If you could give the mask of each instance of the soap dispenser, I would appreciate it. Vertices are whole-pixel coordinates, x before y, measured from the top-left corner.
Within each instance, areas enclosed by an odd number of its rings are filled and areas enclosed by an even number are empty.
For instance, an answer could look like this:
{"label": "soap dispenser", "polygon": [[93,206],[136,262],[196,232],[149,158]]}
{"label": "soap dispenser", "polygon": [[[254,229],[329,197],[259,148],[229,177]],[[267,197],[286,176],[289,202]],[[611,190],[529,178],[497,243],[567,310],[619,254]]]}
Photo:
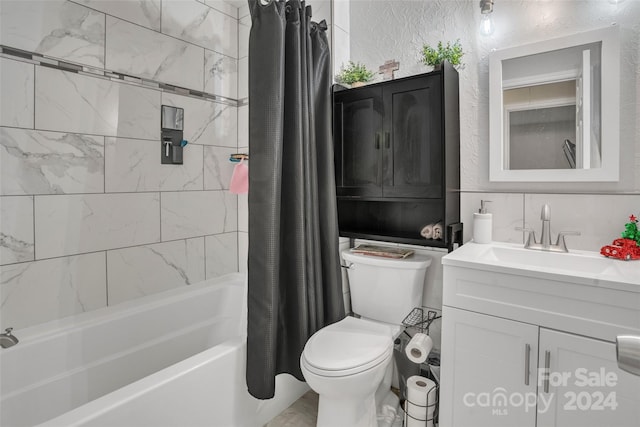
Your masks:
{"label": "soap dispenser", "polygon": [[481,206],[478,212],[473,214],[473,242],[481,244],[486,244],[491,242],[492,238],[492,214],[487,212],[486,207],[486,203],[492,202],[488,200],[481,200]]}

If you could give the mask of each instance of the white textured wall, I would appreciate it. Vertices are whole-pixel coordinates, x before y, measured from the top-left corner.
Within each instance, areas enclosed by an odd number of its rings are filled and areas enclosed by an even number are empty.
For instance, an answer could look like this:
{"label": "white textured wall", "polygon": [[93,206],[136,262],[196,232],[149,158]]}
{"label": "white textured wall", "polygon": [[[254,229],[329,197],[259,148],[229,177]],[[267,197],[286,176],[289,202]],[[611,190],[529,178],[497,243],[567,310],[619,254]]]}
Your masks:
{"label": "white textured wall", "polygon": [[[540,229],[540,205],[549,203],[552,210],[552,233],[562,230],[579,230],[583,236],[566,238],[569,247],[596,251],[621,233],[630,213],[640,214],[640,1],[628,0],[617,6],[605,1],[517,1],[495,0],[494,15],[496,30],[492,36],[484,37],[479,34],[479,1],[443,1],[351,0],[350,21],[350,54],[352,60],[363,62],[374,71],[388,59],[400,61],[399,77],[426,72],[425,67],[419,63],[421,46],[425,43],[433,44],[460,39],[466,53],[463,59],[465,65],[460,71],[461,181],[461,219],[465,226],[465,241],[471,238],[472,214],[479,207],[481,199],[492,200],[489,210],[493,212],[494,240],[523,243],[523,235],[514,228],[525,226]],[[621,124],[621,180],[617,183],[489,183],[489,118],[488,55],[491,50],[529,43],[607,26],[616,21],[622,28]],[[419,251],[434,257],[425,285],[423,304],[436,309],[442,306],[442,278],[441,253],[423,250]],[[432,333],[437,348],[439,344],[439,324],[435,324]]]}
{"label": "white textured wall", "polygon": [[[460,73],[461,179],[462,200],[461,214],[465,227],[465,240],[471,237],[471,215],[481,199],[493,200],[490,210],[494,212],[494,236],[496,240],[522,242],[522,234],[514,230],[514,226],[531,226],[538,229],[540,204],[550,203],[552,211],[552,226],[554,233],[560,230],[580,230],[582,237],[567,238],[570,248],[594,250],[618,236],[630,213],[640,214],[640,1],[628,0],[618,5],[603,1],[516,1],[496,0],[494,8],[495,32],[491,37],[482,37],[479,32],[480,13],[478,1],[400,1],[352,0],[350,30],[351,58],[375,69],[386,60],[395,59],[401,62],[398,77],[427,71],[419,62],[421,44],[460,40],[466,53]],[[608,26],[615,22],[622,28],[621,97],[621,180],[616,183],[489,183],[489,118],[488,55],[491,50],[524,44]]]}

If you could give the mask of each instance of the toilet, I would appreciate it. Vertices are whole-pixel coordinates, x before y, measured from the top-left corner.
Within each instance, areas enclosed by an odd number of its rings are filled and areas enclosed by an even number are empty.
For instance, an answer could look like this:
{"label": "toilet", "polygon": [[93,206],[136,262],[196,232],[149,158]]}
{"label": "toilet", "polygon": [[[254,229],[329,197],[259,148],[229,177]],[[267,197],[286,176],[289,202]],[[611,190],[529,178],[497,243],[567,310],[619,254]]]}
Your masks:
{"label": "toilet", "polygon": [[351,253],[351,249],[341,252],[347,266],[353,312],[360,318],[349,316],[316,332],[307,342],[300,359],[301,370],[309,386],[319,395],[317,427],[378,427],[376,409],[389,393],[393,371],[393,341],[402,331],[401,322],[412,309],[421,305],[425,273],[431,262],[429,257],[417,255],[404,259],[395,259]]}

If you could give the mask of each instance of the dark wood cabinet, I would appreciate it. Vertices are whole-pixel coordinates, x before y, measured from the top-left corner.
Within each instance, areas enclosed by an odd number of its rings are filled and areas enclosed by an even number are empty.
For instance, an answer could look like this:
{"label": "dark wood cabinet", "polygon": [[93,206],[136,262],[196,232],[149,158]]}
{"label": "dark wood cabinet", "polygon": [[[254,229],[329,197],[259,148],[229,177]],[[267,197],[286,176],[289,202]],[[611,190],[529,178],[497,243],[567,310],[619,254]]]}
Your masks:
{"label": "dark wood cabinet", "polygon": [[[438,71],[351,89],[335,86],[333,96],[335,159],[339,222],[341,235],[345,236],[440,247],[450,247],[461,226],[459,222],[459,132],[458,73],[450,64],[445,63]],[[420,234],[424,225],[442,222],[444,230],[442,240],[424,239]]]}
{"label": "dark wood cabinet", "polygon": [[364,87],[357,90],[346,90],[335,94],[334,101],[334,138],[336,150],[336,160],[340,166],[336,169],[337,187],[337,196],[367,196],[378,197],[382,196],[382,121],[384,110],[383,105],[382,92],[379,87]]}

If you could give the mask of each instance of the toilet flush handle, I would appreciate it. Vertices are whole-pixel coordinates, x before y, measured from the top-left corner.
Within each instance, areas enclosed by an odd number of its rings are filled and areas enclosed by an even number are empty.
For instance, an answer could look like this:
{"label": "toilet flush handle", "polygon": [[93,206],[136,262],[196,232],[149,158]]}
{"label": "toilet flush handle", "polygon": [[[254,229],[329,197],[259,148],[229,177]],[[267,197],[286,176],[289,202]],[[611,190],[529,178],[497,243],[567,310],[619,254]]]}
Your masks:
{"label": "toilet flush handle", "polygon": [[349,263],[346,265],[342,265],[341,263],[341,267],[345,269],[353,269],[355,268],[353,263]]}

